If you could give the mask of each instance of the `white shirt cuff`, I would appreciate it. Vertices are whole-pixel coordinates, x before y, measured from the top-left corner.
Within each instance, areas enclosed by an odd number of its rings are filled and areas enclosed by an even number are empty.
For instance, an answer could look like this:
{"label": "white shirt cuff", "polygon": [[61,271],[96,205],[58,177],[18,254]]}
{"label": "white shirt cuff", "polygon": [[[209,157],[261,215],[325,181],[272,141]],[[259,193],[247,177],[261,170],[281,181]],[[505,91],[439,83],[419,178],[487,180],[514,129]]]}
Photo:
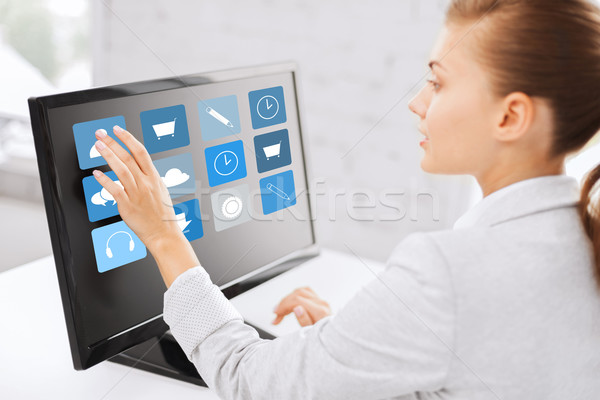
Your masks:
{"label": "white shirt cuff", "polygon": [[229,321],[236,319],[243,321],[243,317],[234,307],[217,286],[212,283],[208,274],[202,266],[196,266],[179,275],[164,294],[164,302],[163,319],[169,325],[171,332],[184,351],[190,361],[193,350],[210,335]]}

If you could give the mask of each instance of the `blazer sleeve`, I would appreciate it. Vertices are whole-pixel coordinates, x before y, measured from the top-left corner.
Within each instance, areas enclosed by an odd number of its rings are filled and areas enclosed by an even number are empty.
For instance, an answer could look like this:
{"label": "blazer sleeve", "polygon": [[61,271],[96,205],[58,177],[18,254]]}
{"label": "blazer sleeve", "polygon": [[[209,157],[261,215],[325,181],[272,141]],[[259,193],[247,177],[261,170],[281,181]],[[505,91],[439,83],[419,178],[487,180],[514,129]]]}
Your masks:
{"label": "blazer sleeve", "polygon": [[272,340],[260,339],[255,329],[245,324],[241,315],[210,280],[204,268],[196,267],[180,275],[166,292],[164,299],[164,318],[174,336],[209,387],[224,399],[353,399],[384,398],[438,390],[444,386],[453,352],[455,312],[454,295],[448,268],[434,241],[424,232],[408,235],[394,250],[384,270],[358,292],[337,314],[321,319],[315,324]]}

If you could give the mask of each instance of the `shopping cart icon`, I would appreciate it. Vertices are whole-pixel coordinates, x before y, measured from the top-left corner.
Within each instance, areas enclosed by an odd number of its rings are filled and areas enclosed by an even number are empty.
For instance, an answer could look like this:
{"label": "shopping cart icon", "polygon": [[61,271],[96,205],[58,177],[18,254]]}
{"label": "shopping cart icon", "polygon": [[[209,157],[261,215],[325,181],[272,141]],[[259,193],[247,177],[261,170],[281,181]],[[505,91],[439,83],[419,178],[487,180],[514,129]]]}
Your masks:
{"label": "shopping cart icon", "polygon": [[152,125],[156,135],[160,141],[161,137],[171,135],[173,138],[175,131],[175,126],[176,116],[173,120],[168,122],[157,124]]}
{"label": "shopping cart icon", "polygon": [[278,143],[271,145],[263,147],[263,150],[267,159],[268,160],[273,157],[278,157],[280,156],[281,142],[280,140]]}

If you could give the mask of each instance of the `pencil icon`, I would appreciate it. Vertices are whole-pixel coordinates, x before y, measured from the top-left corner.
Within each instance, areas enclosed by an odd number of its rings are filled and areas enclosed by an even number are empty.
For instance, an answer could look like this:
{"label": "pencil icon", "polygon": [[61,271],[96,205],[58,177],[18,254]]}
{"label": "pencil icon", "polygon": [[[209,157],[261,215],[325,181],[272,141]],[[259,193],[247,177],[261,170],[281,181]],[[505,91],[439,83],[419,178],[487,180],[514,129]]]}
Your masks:
{"label": "pencil icon", "polygon": [[206,110],[207,113],[225,125],[231,128],[233,128],[233,124],[226,118],[215,110],[210,107],[207,107]]}
{"label": "pencil icon", "polygon": [[290,197],[282,190],[275,186],[270,183],[267,183],[266,188],[281,198],[285,200],[290,200]]}

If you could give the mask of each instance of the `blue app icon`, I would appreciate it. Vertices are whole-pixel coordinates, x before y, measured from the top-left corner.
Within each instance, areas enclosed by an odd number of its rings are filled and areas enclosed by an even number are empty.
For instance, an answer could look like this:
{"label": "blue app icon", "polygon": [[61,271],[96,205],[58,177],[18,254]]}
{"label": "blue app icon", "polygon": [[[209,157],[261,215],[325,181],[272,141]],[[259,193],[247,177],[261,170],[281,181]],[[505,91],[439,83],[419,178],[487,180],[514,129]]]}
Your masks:
{"label": "blue app icon", "polygon": [[281,86],[258,90],[249,92],[249,99],[252,123],[253,129],[257,129],[283,123],[287,121],[285,107],[283,87]]}
{"label": "blue app icon", "polygon": [[157,170],[169,192],[172,199],[186,194],[196,193],[194,167],[191,153],[184,153],[173,156],[155,160],[153,162]]}
{"label": "blue app icon", "polygon": [[183,104],[140,112],[140,116],[144,140],[144,145],[150,154],[164,151],[189,145],[190,143],[185,106]]}
{"label": "blue app icon", "polygon": [[91,233],[98,271],[102,273],[146,257],[147,253],[145,245],[123,221],[120,221],[115,223],[94,229]]}
{"label": "blue app icon", "polygon": [[205,155],[209,184],[210,187],[240,179],[246,177],[247,174],[245,162],[243,141],[239,140],[211,147],[205,149]]}
{"label": "blue app icon", "polygon": [[203,231],[198,199],[193,199],[188,201],[173,205],[175,211],[177,222],[188,241],[192,241],[203,236]]}
{"label": "blue app icon", "polygon": [[291,163],[291,156],[290,151],[289,138],[287,129],[277,131],[255,136],[254,139],[255,152],[258,172],[260,173],[268,171],[288,165]]}
{"label": "blue app icon", "polygon": [[294,180],[292,171],[290,170],[264,178],[259,181],[263,213],[266,215],[291,206],[296,204],[296,200]]}
{"label": "blue app icon", "polygon": [[[89,221],[93,222],[117,215],[119,214],[117,204],[116,202],[109,192],[100,185],[94,176],[89,176],[82,179],[85,200],[87,208]],[[104,174],[114,181],[119,182],[114,172],[109,171]]]}
{"label": "blue app icon", "polygon": [[123,147],[129,151],[113,132],[113,127],[117,125],[126,130],[125,119],[123,116],[116,116],[107,118],[78,123],[73,125],[73,130],[79,166],[83,170],[107,164],[107,163],[94,146],[97,140],[95,136],[96,129],[105,129],[108,135],[117,141]]}
{"label": "blue app icon", "polygon": [[237,98],[236,94],[222,97],[199,101],[198,108],[202,139],[206,141],[241,133],[241,129]]}

